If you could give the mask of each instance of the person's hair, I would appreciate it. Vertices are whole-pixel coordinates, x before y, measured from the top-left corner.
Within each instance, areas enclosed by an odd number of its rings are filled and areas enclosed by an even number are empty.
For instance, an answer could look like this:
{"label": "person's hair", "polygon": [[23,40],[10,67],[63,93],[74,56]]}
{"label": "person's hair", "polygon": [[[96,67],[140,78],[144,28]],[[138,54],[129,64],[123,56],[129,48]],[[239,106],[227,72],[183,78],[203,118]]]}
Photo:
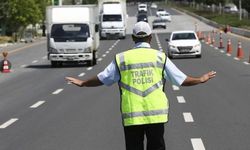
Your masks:
{"label": "person's hair", "polygon": [[151,35],[143,37],[137,37],[133,35],[132,34],[133,40],[135,43],[142,42],[148,42],[149,43],[151,39]]}

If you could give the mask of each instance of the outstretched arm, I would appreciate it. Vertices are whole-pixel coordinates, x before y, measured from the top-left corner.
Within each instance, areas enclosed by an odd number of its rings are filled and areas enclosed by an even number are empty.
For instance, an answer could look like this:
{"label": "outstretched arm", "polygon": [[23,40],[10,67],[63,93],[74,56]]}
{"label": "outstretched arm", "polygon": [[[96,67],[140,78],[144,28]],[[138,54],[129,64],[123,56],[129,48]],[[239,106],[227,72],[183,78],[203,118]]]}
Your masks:
{"label": "outstretched arm", "polygon": [[91,87],[100,86],[104,84],[99,80],[97,76],[95,76],[87,80],[82,80],[71,77],[65,77],[66,81],[67,81],[80,87]]}
{"label": "outstretched arm", "polygon": [[208,80],[216,76],[216,72],[214,71],[210,71],[212,72],[209,72],[205,74],[200,77],[192,77],[188,76],[184,81],[182,84],[182,86],[190,86],[198,84],[207,82]]}

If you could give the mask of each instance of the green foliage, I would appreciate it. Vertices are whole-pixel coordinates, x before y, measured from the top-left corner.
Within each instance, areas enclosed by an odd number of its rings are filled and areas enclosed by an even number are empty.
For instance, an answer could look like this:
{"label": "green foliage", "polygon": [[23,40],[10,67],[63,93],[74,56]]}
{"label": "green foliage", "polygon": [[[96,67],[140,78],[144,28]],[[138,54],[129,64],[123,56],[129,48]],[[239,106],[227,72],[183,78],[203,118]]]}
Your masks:
{"label": "green foliage", "polygon": [[12,34],[13,32],[17,32],[26,27],[27,25],[32,24],[41,23],[44,19],[46,6],[49,4],[49,0],[5,0],[4,2],[0,2],[0,5],[4,4],[5,7],[0,7],[0,12],[4,12],[5,13],[2,18],[0,18],[1,23],[7,27],[7,33]]}

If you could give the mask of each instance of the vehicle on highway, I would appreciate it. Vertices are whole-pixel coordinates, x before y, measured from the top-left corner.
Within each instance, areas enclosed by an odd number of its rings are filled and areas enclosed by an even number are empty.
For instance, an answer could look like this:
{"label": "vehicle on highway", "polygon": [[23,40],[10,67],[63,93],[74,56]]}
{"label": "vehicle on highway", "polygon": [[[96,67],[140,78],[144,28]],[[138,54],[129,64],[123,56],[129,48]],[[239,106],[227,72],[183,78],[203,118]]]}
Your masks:
{"label": "vehicle on highway", "polygon": [[54,67],[61,66],[65,62],[86,62],[90,65],[96,65],[96,52],[99,46],[98,18],[96,5],[81,5],[69,6],[63,5],[65,6],[51,6],[47,7],[46,11],[47,39],[48,58],[51,62],[51,66]]}
{"label": "vehicle on highway", "polygon": [[124,39],[126,38],[127,18],[126,4],[126,0],[99,0],[98,2],[100,18],[100,36],[102,39],[105,38],[120,38]]}
{"label": "vehicle on highway", "polygon": [[163,9],[161,8],[160,8],[156,11],[156,15],[158,18],[160,14],[165,13],[167,12]]}
{"label": "vehicle on highway", "polygon": [[171,15],[167,12],[163,12],[165,13],[159,13],[159,15],[160,19],[165,20],[169,22],[171,22]]}
{"label": "vehicle on highway", "polygon": [[23,36],[21,37],[20,42],[29,43],[30,42],[31,44],[34,40],[34,37],[32,33],[33,32],[24,32]]}
{"label": "vehicle on highway", "polygon": [[147,4],[142,3],[138,5],[138,12],[147,12]]}
{"label": "vehicle on highway", "polygon": [[201,44],[195,32],[193,31],[175,31],[171,33],[170,38],[165,40],[168,42],[167,47],[167,53],[169,58],[179,57],[188,56],[195,56],[198,58],[202,57],[201,56]]}
{"label": "vehicle on highway", "polygon": [[150,7],[154,9],[157,9],[158,6],[154,3],[152,3]]}
{"label": "vehicle on highway", "polygon": [[167,21],[159,18],[155,19],[152,23],[153,29],[158,28],[162,28],[166,29],[167,25]]}
{"label": "vehicle on highway", "polygon": [[148,20],[147,13],[139,13],[137,16],[137,22],[141,21],[148,22]]}

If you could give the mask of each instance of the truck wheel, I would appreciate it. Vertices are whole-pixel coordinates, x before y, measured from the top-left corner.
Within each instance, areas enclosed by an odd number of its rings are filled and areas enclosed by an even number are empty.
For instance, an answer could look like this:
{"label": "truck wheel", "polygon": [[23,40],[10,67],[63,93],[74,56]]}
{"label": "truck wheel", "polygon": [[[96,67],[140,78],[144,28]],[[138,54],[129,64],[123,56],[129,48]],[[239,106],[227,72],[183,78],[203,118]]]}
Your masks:
{"label": "truck wheel", "polygon": [[96,61],[97,63],[96,58],[96,52],[94,50],[93,55],[93,59],[88,62],[89,67],[90,66],[92,66],[96,65]]}
{"label": "truck wheel", "polygon": [[55,61],[51,61],[51,67],[55,68],[56,67],[61,67],[62,66],[62,62]]}
{"label": "truck wheel", "polygon": [[55,67],[59,66],[58,65],[57,61],[51,61],[51,67],[55,68]]}

